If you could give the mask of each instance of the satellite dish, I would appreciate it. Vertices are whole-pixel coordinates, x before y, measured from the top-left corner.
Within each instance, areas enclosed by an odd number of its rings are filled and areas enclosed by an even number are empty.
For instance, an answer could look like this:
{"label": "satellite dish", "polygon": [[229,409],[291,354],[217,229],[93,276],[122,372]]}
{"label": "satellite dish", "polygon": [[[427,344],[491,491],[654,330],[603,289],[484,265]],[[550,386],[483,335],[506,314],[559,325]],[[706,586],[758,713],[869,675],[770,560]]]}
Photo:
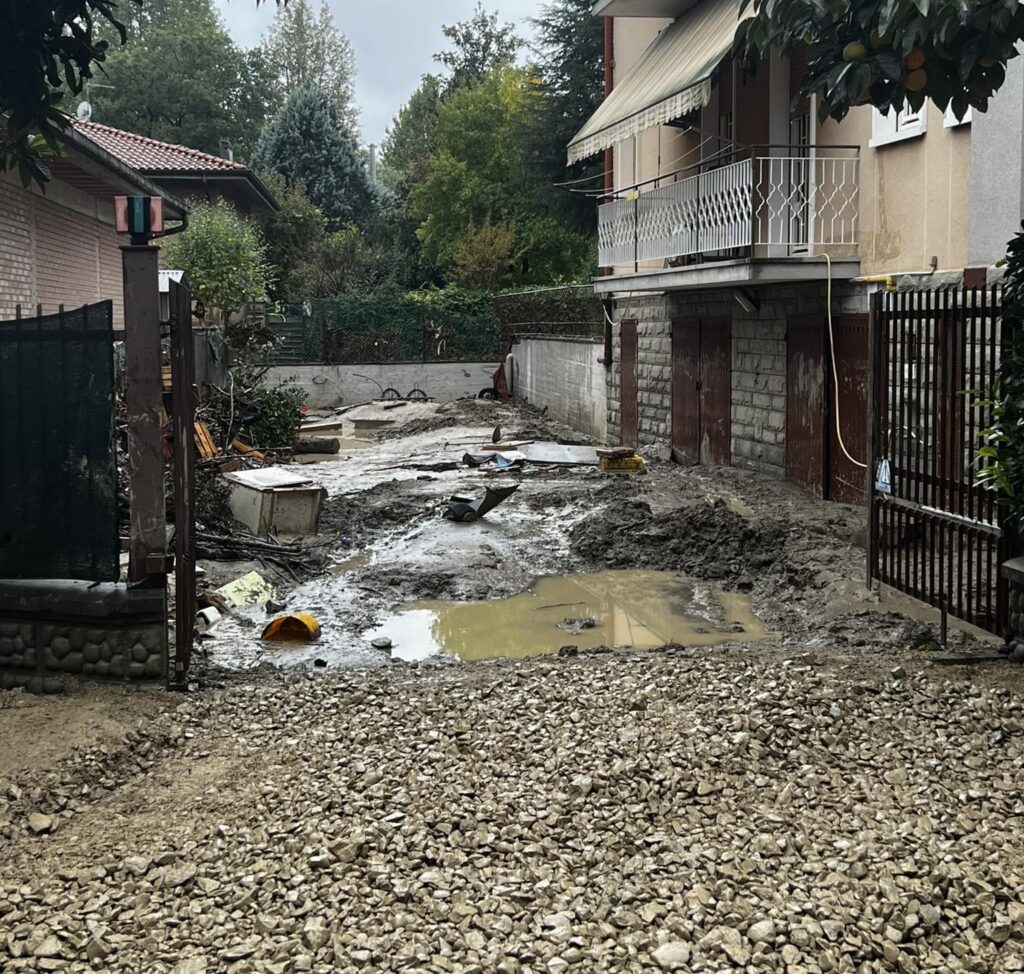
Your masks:
{"label": "satellite dish", "polygon": [[83,101],[78,104],[76,111],[76,116],[80,121],[87,122],[91,120],[92,114],[92,105],[87,101]]}

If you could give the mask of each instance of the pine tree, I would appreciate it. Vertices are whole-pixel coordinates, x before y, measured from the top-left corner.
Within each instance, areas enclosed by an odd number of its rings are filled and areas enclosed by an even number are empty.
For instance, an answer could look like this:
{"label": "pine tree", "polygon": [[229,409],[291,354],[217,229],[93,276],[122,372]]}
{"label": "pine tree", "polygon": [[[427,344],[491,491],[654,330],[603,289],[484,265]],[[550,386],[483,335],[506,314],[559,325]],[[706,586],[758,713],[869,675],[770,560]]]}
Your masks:
{"label": "pine tree", "polygon": [[267,58],[275,67],[280,84],[287,96],[303,84],[312,83],[332,102],[340,118],[352,132],[358,132],[358,110],[354,102],[355,57],[350,41],[336,27],[331,10],[326,2],[321,3],[319,14],[315,16],[308,0],[289,0],[288,4],[280,4],[277,15],[263,46]]}
{"label": "pine tree", "polygon": [[350,130],[339,120],[336,107],[314,83],[306,82],[291,93],[277,117],[264,130],[257,144],[253,161],[254,168],[278,174],[287,184],[300,186],[308,197],[324,214],[332,230],[348,224],[363,224],[369,218],[372,208],[372,195],[363,161],[357,143]]}

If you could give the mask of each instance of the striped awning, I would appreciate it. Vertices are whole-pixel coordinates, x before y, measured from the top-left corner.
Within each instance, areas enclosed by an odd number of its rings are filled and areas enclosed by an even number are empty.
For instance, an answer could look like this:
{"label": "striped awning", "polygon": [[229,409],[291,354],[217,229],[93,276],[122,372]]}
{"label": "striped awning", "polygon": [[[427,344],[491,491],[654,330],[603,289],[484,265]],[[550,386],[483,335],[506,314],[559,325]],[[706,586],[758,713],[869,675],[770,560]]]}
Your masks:
{"label": "striped awning", "polygon": [[730,50],[739,18],[739,0],[705,0],[664,28],[634,68],[615,88],[567,147],[569,164],[586,158],[650,128],[667,123],[707,104],[711,95],[711,73]]}

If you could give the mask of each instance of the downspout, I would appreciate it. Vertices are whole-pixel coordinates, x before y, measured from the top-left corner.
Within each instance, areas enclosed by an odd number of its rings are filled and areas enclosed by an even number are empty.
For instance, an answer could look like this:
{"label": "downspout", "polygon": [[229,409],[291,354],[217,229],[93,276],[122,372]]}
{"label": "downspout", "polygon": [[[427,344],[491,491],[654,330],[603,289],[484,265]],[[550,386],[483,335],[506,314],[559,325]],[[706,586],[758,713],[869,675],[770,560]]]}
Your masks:
{"label": "downspout", "polygon": [[[608,98],[612,91],[614,83],[614,17],[606,17],[604,21],[604,98]],[[609,299],[602,303],[604,318],[604,353],[601,362],[607,371],[611,369],[613,362],[612,314],[614,307],[613,301]],[[604,153],[604,187],[606,194],[611,195],[615,187],[614,170],[614,148],[607,147]],[[613,273],[613,267],[602,268],[604,277]]]}

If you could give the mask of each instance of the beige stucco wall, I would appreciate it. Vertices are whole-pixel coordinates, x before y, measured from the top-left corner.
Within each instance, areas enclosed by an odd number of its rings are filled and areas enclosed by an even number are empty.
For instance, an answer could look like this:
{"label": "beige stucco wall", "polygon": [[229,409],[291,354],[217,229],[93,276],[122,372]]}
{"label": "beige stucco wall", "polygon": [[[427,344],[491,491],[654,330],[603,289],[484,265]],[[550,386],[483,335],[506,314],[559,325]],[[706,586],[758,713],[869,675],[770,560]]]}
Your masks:
{"label": "beige stucco wall", "polygon": [[[840,125],[830,121],[817,128],[815,140],[819,146],[858,145],[860,168],[858,248],[863,276],[927,270],[934,255],[940,269],[961,269],[968,261],[968,242],[971,125],[944,128],[942,112],[930,105],[924,135],[903,141],[871,148],[872,108],[855,108]],[[620,189],[676,170],[697,159],[694,149],[701,139],[697,134],[686,135],[668,126],[652,129],[614,148],[615,186]],[[614,22],[615,84],[626,76],[669,20],[617,17]],[[701,126],[709,133],[717,130],[717,87]],[[782,127],[788,126],[788,88],[783,81]],[[739,110],[739,102],[753,90],[736,83],[734,90]],[[640,266],[640,270],[660,268],[662,261]],[[629,273],[631,265],[616,268],[616,273]]]}
{"label": "beige stucco wall", "polygon": [[873,109],[867,106],[853,110],[842,123],[826,122],[818,131],[818,145],[852,144],[860,146],[859,232],[861,271],[865,276],[927,270],[932,256],[937,257],[939,269],[962,269],[967,262],[971,125],[944,128],[943,113],[930,104],[923,135],[871,148]]}

